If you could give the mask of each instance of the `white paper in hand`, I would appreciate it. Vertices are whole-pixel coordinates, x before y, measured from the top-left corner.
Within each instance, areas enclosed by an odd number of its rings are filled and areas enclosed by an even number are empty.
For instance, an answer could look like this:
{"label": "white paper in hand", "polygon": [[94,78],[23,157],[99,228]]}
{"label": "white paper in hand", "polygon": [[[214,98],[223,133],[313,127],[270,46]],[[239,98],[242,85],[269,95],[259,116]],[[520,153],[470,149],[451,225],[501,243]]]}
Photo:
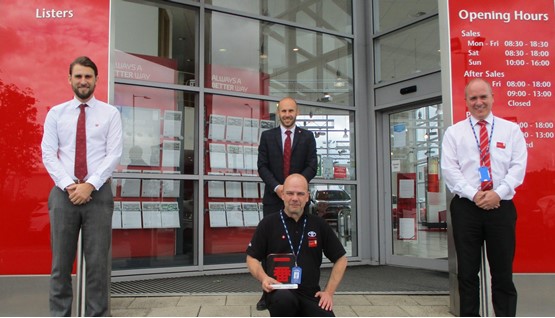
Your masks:
{"label": "white paper in hand", "polygon": [[296,289],[298,288],[298,284],[271,284],[270,286],[274,289]]}

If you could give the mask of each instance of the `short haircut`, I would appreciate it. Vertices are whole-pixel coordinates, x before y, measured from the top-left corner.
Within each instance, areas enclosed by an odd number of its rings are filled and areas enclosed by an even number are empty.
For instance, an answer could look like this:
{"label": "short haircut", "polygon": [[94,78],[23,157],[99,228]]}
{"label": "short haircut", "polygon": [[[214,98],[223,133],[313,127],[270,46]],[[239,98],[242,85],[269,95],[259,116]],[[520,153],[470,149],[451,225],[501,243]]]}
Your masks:
{"label": "short haircut", "polygon": [[80,56],[75,59],[70,65],[69,72],[70,75],[72,75],[72,71],[74,66],[77,65],[81,65],[83,66],[92,68],[94,72],[95,76],[98,76],[98,69],[96,65],[89,57],[85,56]]}

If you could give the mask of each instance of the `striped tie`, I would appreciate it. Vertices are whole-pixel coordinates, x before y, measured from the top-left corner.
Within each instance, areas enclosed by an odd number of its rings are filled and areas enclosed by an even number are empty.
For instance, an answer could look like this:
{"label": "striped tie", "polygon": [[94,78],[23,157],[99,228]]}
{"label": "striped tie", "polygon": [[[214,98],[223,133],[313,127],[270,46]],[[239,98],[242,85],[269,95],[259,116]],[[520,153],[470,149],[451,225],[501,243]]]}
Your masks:
{"label": "striped tie", "polygon": [[489,140],[487,128],[487,123],[485,120],[481,120],[477,123],[480,125],[480,148],[481,166],[488,168],[490,177],[490,181],[481,181],[481,188],[483,191],[487,190],[491,190],[493,187],[491,168],[490,156],[489,145]]}

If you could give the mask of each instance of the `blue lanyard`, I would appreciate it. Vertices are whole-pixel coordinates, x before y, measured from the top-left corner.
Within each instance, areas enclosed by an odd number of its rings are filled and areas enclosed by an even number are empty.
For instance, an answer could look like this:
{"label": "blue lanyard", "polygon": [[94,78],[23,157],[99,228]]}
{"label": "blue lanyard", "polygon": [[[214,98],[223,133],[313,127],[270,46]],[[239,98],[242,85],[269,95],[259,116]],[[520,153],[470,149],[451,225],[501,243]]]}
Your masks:
{"label": "blue lanyard", "polygon": [[280,213],[281,220],[285,230],[289,243],[291,249],[293,254],[295,257],[295,266],[297,266],[297,259],[301,249],[302,243],[304,238],[304,234],[306,226],[307,221],[307,217],[305,215],[302,233],[297,252],[294,250],[291,238],[284,220],[283,214],[283,210],[281,210]]}
{"label": "blue lanyard", "polygon": [[[480,141],[479,141],[472,122],[471,117],[468,117],[471,128],[473,132],[480,156],[482,162],[482,156],[480,146]],[[494,129],[494,123],[495,125],[494,118],[493,117],[492,122],[491,132],[490,134],[488,143],[487,152],[489,152],[491,147],[492,138]]]}

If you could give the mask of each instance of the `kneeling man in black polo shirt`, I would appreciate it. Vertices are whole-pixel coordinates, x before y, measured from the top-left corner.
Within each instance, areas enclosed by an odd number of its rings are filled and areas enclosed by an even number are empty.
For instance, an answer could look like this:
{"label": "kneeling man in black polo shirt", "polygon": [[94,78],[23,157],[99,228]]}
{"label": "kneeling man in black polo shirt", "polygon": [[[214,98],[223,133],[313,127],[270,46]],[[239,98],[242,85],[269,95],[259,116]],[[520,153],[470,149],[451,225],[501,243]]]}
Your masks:
{"label": "kneeling man in black polo shirt", "polygon": [[[302,174],[292,174],[285,180],[283,192],[284,209],[280,213],[276,213],[266,216],[259,224],[247,249],[247,265],[251,274],[262,283],[262,287],[265,292],[267,305],[271,316],[334,316],[333,309],[333,295],[339,285],[347,266],[346,252],[335,233],[326,221],[319,216],[302,213],[309,198],[308,183]],[[326,287],[322,291],[319,285],[322,254],[334,263],[330,277]],[[283,283],[291,284],[289,289],[282,289],[275,285]],[[261,261],[268,259],[267,273],[261,265]]]}

